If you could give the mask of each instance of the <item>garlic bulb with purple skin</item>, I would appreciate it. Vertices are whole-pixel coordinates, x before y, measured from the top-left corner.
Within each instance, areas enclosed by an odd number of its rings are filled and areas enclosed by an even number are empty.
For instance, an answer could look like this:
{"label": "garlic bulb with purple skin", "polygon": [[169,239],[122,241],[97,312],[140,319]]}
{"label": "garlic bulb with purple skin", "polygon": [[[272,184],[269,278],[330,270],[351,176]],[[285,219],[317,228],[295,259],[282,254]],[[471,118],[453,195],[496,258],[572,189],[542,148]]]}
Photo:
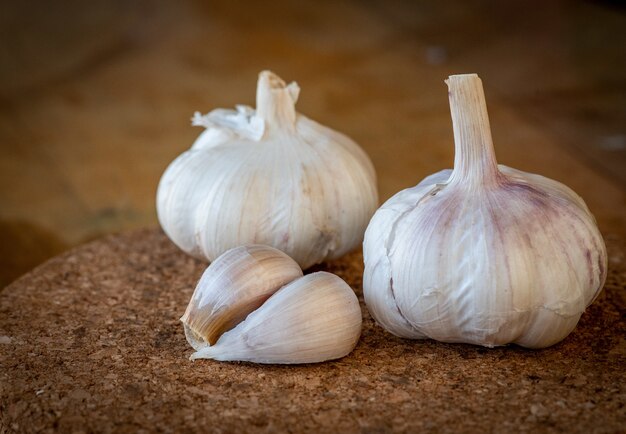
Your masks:
{"label": "garlic bulb with purple skin", "polygon": [[592,215],[581,198],[565,185],[545,177],[516,170],[496,163],[482,83],[476,74],[452,75],[447,80],[455,140],[454,169],[441,171],[426,178],[416,186],[397,193],[376,212],[367,229],[364,244],[364,297],[371,314],[380,325],[397,336],[409,338],[429,338],[446,342],[461,342],[492,347],[511,343],[530,348],[548,347],[564,339],[575,327],[583,311],[597,297],[603,286],[607,271],[606,247]]}

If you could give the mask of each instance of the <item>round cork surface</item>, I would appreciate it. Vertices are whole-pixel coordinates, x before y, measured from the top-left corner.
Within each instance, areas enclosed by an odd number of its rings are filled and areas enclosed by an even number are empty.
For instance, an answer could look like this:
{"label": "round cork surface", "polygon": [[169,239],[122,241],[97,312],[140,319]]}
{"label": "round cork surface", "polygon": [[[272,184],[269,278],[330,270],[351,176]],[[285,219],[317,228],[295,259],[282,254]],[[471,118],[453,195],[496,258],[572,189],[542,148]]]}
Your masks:
{"label": "round cork surface", "polygon": [[361,281],[363,267],[360,252],[318,267],[337,274],[351,285],[361,301],[364,322],[362,336],[355,350],[344,359],[318,364],[287,366],[188,360],[192,350],[185,339],[179,319],[206,264],[182,254],[159,230],[150,229],[104,238],[54,258],[4,289],[0,294],[0,432],[235,432],[366,432],[619,432],[626,427],[625,390],[626,272],[623,242],[607,236],[611,270],[603,293],[586,312],[574,332],[564,342],[544,350],[527,350],[515,346],[491,349],[468,345],[399,339],[375,325],[363,303]]}

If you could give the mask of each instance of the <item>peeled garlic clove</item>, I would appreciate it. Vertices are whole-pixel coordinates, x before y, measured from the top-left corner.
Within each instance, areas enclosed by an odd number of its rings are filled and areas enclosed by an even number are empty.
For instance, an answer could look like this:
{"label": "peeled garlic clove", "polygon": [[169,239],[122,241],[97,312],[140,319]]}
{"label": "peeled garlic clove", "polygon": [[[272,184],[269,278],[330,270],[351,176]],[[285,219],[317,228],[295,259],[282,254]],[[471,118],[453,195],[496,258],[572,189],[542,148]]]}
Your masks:
{"label": "peeled garlic clove", "polygon": [[475,74],[450,76],[448,81],[455,140],[454,170],[440,172],[389,199],[374,215],[366,232],[364,244],[364,296],[369,310],[380,325],[398,336],[413,338],[431,338],[447,342],[464,342],[491,347],[511,343],[533,348],[545,347],[561,341],[574,329],[583,311],[599,293],[605,281],[607,268],[606,248],[594,219],[582,199],[565,185],[541,176],[527,173],[496,164],[481,80]]}
{"label": "peeled garlic clove", "polygon": [[224,332],[233,328],[262,304],[281,287],[303,275],[302,271],[296,262],[279,250],[264,245],[246,245],[229,250],[213,262],[203,274],[197,285],[185,313],[181,319],[183,323],[187,339],[194,349],[198,350],[208,344],[213,345]]}
{"label": "peeled garlic clove", "polygon": [[300,88],[294,82],[288,85],[272,72],[264,71],[259,74],[256,109],[239,105],[236,110],[217,109],[204,116],[196,114],[192,124],[207,128],[190,149],[182,154],[167,168],[160,181],[157,196],[157,210],[160,224],[171,240],[187,253],[211,261],[230,248],[251,243],[269,245],[284,251],[304,269],[322,261],[336,258],[358,247],[362,240],[365,229],[378,204],[375,173],[372,163],[360,147],[348,137],[323,126],[296,112],[295,107]]}
{"label": "peeled garlic clove", "polygon": [[338,276],[325,272],[317,272],[297,279],[282,288],[273,295],[260,307],[234,328],[222,335],[215,345],[204,347],[192,355],[192,359],[207,358],[224,361],[247,361],[259,363],[277,363],[288,364],[321,362],[342,357],[350,353],[355,347],[360,335],[362,320],[358,299],[351,288]]}

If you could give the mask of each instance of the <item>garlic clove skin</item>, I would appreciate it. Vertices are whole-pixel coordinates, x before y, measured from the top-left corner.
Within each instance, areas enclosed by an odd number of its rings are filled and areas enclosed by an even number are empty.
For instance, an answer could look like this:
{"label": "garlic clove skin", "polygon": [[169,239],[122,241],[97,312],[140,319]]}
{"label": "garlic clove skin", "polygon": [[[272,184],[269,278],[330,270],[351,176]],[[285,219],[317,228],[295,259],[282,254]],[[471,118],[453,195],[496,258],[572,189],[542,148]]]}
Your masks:
{"label": "garlic clove skin", "polygon": [[376,212],[366,232],[364,244],[364,297],[369,310],[380,325],[398,336],[412,338],[430,338],[446,342],[463,342],[490,347],[512,343],[531,348],[547,347],[564,339],[575,327],[583,311],[598,295],[606,279],[607,263],[606,248],[594,219],[581,198],[565,185],[541,176],[527,173],[496,164],[482,87],[477,75],[453,76],[448,80],[456,147],[454,169],[432,175],[417,186],[403,191],[391,198]]}
{"label": "garlic clove skin", "polygon": [[365,229],[378,204],[375,172],[372,163],[360,147],[346,136],[321,125],[296,112],[294,107],[300,91],[296,83],[287,84],[270,71],[259,74],[256,109],[239,105],[236,110],[215,110],[204,116],[196,114],[192,124],[207,127],[190,149],[173,161],[162,176],[157,193],[157,211],[160,224],[170,239],[188,254],[210,261],[231,248],[249,243],[270,245],[285,252],[304,269],[322,261],[335,259],[358,247],[362,240]]}
{"label": "garlic clove skin", "polygon": [[191,356],[192,359],[208,358],[223,361],[248,361],[258,363],[276,363],[285,364],[314,363],[344,357],[354,349],[360,336],[362,320],[358,299],[350,286],[337,276],[326,272],[316,272],[297,279],[277,291],[262,305],[234,328],[222,335],[215,345],[203,347]]}
{"label": "garlic clove skin", "polygon": [[264,245],[246,245],[229,250],[212,263],[203,274],[196,287],[185,313],[181,319],[188,342],[196,351],[207,345],[213,345],[224,332],[231,329],[246,318],[248,314],[260,306],[279,289],[295,279],[302,277],[303,273],[298,264],[281,251]]}

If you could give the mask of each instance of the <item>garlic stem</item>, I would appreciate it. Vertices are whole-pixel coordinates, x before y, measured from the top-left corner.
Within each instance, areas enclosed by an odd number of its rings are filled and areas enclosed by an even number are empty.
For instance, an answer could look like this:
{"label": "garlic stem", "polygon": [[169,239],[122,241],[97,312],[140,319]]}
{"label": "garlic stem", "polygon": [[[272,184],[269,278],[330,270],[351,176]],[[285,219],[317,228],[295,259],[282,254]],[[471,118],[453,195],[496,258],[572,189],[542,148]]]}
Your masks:
{"label": "garlic stem", "polygon": [[256,98],[256,115],[264,120],[266,124],[266,130],[270,130],[272,126],[287,128],[295,126],[296,117],[295,105],[298,96],[299,90],[298,86],[294,83],[288,85],[279,77],[270,71],[262,71],[259,75]]}
{"label": "garlic stem", "polygon": [[455,145],[455,155],[454,168],[448,183],[472,188],[497,184],[502,178],[498,168],[494,150],[482,82],[476,74],[451,75],[446,82],[448,86]]}

